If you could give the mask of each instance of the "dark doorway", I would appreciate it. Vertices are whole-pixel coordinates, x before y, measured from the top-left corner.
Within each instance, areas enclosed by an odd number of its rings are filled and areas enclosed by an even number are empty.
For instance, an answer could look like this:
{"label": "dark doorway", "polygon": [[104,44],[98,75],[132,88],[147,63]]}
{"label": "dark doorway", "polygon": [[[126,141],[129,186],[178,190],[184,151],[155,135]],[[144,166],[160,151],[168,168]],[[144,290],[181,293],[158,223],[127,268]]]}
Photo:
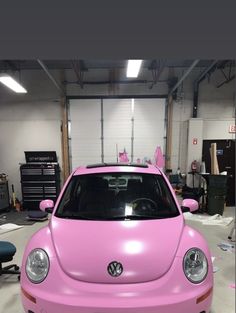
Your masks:
{"label": "dark doorway", "polygon": [[210,158],[210,154],[209,150],[212,142],[217,144],[217,156],[219,167],[219,172],[227,171],[228,180],[227,181],[227,192],[226,205],[229,206],[234,206],[235,204],[235,140],[203,140],[203,146],[202,161],[204,161],[206,165],[206,172],[210,173],[211,169]]}

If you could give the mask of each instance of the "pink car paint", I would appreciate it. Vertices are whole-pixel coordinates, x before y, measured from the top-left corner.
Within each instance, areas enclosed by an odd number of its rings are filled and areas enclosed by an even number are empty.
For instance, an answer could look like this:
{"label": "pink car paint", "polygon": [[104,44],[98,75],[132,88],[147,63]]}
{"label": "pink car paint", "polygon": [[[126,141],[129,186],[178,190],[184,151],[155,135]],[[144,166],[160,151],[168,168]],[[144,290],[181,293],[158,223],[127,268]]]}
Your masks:
{"label": "pink car paint", "polygon": [[192,199],[184,199],[182,202],[182,206],[185,207],[189,208],[190,210],[190,212],[194,212],[194,211],[198,210],[198,202],[196,200]]}
{"label": "pink car paint", "polygon": [[[68,179],[55,205],[53,213],[48,225],[34,234],[26,246],[23,258],[21,274],[22,301],[25,312],[42,313],[157,313],[209,313],[212,299],[213,275],[211,257],[206,241],[200,233],[185,224],[183,214],[173,191],[166,177],[164,177],[180,213],[179,216],[163,219],[110,221],[78,220],[58,218],[55,214],[61,198],[70,179],[75,175],[83,175],[97,173],[122,172],[145,173],[163,175],[161,171],[152,165],[146,168],[126,166],[105,166],[107,167],[88,168],[82,167],[77,169]],[[205,279],[199,284],[193,284],[186,277],[183,270],[183,259],[187,251],[192,247],[200,248],[207,257],[208,265],[208,273]],[[25,271],[27,257],[34,248],[41,248],[47,252],[50,262],[49,272],[45,280],[38,284],[30,283]],[[122,263],[124,270],[121,276],[115,277],[110,276],[107,271],[107,265],[112,261],[117,261]],[[183,201],[183,206],[188,206],[192,212],[196,209],[196,203],[187,199]],[[51,204],[44,201],[41,206],[42,211]],[[34,300],[30,299],[30,295]]]}
{"label": "pink car paint", "polygon": [[43,211],[44,211],[49,208],[51,209],[54,208],[54,204],[53,200],[47,200],[49,199],[45,200],[44,200],[40,202],[40,210]]}

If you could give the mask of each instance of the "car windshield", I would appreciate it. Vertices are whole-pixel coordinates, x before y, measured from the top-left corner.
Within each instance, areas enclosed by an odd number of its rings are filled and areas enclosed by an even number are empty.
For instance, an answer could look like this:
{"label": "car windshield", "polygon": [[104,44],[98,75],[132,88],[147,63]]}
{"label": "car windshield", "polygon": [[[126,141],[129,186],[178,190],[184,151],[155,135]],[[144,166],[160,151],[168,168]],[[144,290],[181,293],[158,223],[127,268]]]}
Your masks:
{"label": "car windshield", "polygon": [[168,218],[178,216],[179,212],[168,186],[161,175],[124,173],[102,173],[98,174],[94,174],[73,176],[70,181],[63,195],[57,210],[54,216],[65,218],[87,220],[132,220]]}

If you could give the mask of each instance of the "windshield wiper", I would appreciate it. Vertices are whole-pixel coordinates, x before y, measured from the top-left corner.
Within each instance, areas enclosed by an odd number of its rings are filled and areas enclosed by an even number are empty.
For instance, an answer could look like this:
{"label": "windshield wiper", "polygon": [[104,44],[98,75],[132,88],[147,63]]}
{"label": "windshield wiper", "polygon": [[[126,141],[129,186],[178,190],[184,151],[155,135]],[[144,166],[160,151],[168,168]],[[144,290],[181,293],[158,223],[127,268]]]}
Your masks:
{"label": "windshield wiper", "polygon": [[67,215],[59,214],[61,215],[56,215],[57,217],[62,218],[71,219],[86,220],[107,221],[131,220],[140,220],[159,219],[164,219],[174,217],[178,215],[179,214],[170,214],[169,216],[153,215],[140,215],[134,214],[128,215],[108,216],[93,216],[89,217],[84,215],[80,215],[74,214]]}
{"label": "windshield wiper", "polygon": [[57,215],[57,217],[59,217],[69,219],[74,219],[89,220],[94,220],[95,218],[96,217],[91,217],[91,218],[86,216],[73,214],[71,215]]}
{"label": "windshield wiper", "polygon": [[151,219],[159,219],[159,217],[155,215],[156,216],[146,215],[137,215],[134,214],[130,215],[126,215],[118,216],[114,216],[110,219],[119,220],[119,219],[122,220],[133,220],[138,219],[142,220]]}

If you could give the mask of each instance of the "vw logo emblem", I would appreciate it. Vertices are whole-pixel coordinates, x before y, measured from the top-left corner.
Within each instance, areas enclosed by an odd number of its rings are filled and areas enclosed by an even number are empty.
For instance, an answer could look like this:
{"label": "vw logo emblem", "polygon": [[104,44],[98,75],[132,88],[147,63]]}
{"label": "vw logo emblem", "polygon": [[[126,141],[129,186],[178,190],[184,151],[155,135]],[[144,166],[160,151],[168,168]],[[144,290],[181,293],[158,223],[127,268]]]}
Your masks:
{"label": "vw logo emblem", "polygon": [[123,271],[123,267],[122,264],[116,261],[114,261],[110,263],[109,264],[107,268],[108,273],[113,277],[117,277],[121,275]]}

